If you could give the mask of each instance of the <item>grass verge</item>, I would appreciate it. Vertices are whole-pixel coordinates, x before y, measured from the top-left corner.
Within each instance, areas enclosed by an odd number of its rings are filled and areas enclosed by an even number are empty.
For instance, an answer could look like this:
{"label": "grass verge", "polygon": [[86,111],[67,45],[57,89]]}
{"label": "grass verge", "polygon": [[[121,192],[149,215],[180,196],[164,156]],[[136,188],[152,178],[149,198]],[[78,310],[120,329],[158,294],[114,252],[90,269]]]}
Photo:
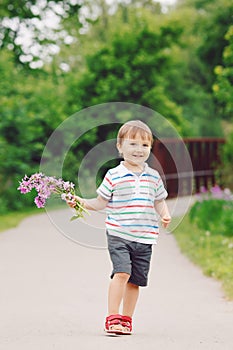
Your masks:
{"label": "grass verge", "polygon": [[181,251],[190,258],[193,262],[201,267],[204,274],[215,278],[221,282],[227,299],[232,301],[233,299],[233,237],[227,237],[217,233],[211,234],[209,231],[201,230],[194,224],[189,221],[188,215],[186,215],[182,222],[179,225],[173,232]]}
{"label": "grass verge", "polygon": [[0,222],[0,232],[5,231],[11,228],[17,227],[22,220],[30,215],[34,215],[39,213],[43,213],[44,211],[44,209],[39,210],[36,208],[21,212],[12,212],[5,214],[1,215]]}

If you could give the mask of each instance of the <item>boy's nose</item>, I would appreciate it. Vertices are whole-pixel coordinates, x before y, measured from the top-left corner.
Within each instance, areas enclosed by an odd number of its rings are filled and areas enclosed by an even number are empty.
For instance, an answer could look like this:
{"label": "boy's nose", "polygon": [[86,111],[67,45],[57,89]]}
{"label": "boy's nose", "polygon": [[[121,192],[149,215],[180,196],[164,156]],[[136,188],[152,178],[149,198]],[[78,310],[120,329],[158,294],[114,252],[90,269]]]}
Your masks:
{"label": "boy's nose", "polygon": [[138,144],[136,149],[138,150],[136,151],[142,152],[143,150],[143,146],[139,144]]}

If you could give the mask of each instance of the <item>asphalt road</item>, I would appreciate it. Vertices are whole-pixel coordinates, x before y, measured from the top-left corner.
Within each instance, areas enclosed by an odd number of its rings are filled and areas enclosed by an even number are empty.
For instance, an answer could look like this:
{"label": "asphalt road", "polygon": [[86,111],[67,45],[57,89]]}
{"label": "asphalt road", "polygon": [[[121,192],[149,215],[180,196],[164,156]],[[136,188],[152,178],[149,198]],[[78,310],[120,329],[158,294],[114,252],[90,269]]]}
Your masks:
{"label": "asphalt road", "polygon": [[[103,327],[107,309],[107,292],[111,265],[105,245],[105,235],[102,215],[92,214],[89,225],[80,221],[69,223],[70,210],[64,210],[51,213],[35,215],[24,220],[19,227],[0,234],[0,350],[58,350],[113,349],[180,350],[233,350],[233,303],[225,300],[220,284],[212,279],[205,277],[198,268],[180,253],[172,234],[161,232],[158,246],[154,247],[149,287],[142,288],[134,319],[134,331],[132,335],[114,337],[105,335]],[[185,210],[180,206],[176,208],[177,216]],[[182,205],[187,206],[185,198]],[[98,237],[97,241],[94,231]]]}

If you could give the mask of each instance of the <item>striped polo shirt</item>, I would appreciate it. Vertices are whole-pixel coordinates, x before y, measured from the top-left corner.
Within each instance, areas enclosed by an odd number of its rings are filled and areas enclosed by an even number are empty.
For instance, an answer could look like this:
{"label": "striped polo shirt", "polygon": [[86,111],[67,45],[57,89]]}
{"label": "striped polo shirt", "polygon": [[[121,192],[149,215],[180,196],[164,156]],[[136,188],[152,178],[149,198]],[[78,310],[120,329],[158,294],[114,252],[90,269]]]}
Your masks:
{"label": "striped polo shirt", "polygon": [[128,240],[146,244],[156,244],[159,231],[158,220],[158,215],[155,210],[154,201],[165,199],[167,194],[160,176],[158,172],[150,167],[145,163],[144,171],[138,176],[124,166],[122,161],[118,166],[109,170],[106,174],[101,184],[97,190],[98,194],[108,201],[106,209],[107,216],[105,221],[107,230],[110,235],[121,237]]}

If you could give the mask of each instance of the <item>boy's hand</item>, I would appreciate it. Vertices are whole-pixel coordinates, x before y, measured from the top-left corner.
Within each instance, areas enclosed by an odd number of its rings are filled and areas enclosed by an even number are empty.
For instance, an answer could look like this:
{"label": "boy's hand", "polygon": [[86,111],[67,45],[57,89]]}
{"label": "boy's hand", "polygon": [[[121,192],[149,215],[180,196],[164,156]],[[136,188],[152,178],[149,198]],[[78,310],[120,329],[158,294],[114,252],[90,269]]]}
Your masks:
{"label": "boy's hand", "polygon": [[66,199],[67,204],[72,208],[75,208],[77,204],[78,201],[79,203],[83,209],[97,211],[105,209],[107,205],[108,201],[100,196],[99,194],[98,197],[90,199],[85,199],[75,195],[72,199]]}
{"label": "boy's hand", "polygon": [[171,217],[167,215],[167,216],[162,217],[162,219],[161,219],[163,227],[166,228],[169,224],[171,221]]}
{"label": "boy's hand", "polygon": [[[66,200],[67,203],[71,208],[75,208],[76,204],[75,201],[72,201]],[[78,196],[75,196],[74,199],[78,201],[78,203],[79,201],[81,205],[84,206],[84,202],[82,198]]]}

